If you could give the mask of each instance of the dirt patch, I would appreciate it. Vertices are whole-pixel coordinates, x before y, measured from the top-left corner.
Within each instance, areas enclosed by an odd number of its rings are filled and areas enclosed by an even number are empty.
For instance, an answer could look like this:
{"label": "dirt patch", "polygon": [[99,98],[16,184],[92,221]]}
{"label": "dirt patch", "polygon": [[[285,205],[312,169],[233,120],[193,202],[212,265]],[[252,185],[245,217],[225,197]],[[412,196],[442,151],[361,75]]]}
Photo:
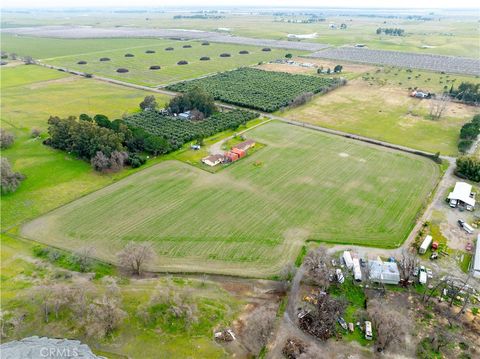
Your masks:
{"label": "dirt patch", "polygon": [[27,88],[33,90],[42,88],[47,87],[50,85],[57,84],[61,84],[70,83],[78,80],[78,77],[74,76],[70,76],[68,77],[52,80],[38,82],[28,85]]}
{"label": "dirt patch", "polygon": [[268,71],[284,72],[296,74],[314,74],[316,71],[316,69],[297,66],[293,65],[268,63],[269,64],[263,64],[259,66],[257,66],[257,68]]}

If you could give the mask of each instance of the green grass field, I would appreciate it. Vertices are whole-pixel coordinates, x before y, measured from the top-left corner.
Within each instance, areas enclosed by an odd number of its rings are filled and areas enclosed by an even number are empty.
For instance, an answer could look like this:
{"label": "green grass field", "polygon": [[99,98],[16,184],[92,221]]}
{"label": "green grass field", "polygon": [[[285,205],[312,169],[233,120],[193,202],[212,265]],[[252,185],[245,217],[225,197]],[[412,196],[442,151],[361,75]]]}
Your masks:
{"label": "green grass field", "polygon": [[249,131],[248,136],[267,145],[260,151],[215,175],[173,160],[145,170],[51,212],[28,223],[21,229],[22,236],[63,248],[75,249],[89,244],[97,247],[97,257],[110,261],[116,261],[115,253],[123,247],[127,241],[153,241],[159,258],[149,269],[175,271],[202,271],[253,276],[274,275],[286,262],[293,261],[306,240],[359,244],[383,247],[395,247],[401,244],[413,226],[416,216],[440,175],[437,165],[427,159],[391,152],[313,131],[278,123],[269,123]]}
{"label": "green grass field", "polygon": [[469,121],[478,110],[473,106],[451,103],[440,120],[434,121],[429,118],[430,100],[421,100],[409,97],[408,88],[402,89],[395,85],[380,85],[373,81],[366,81],[362,79],[357,79],[338,89],[322,96],[317,96],[304,106],[278,113],[283,117],[360,135],[433,153],[439,152],[444,155],[457,155],[458,151],[457,146],[460,128],[465,122]]}
{"label": "green grass field", "polygon": [[[156,39],[96,39],[82,40],[34,39],[26,37],[7,37],[5,49],[17,49],[17,53],[29,53],[36,58],[41,58],[43,62],[48,64],[143,85],[151,86],[164,85],[170,83],[255,64],[261,62],[283,57],[289,50],[273,49],[269,52],[263,52],[260,47],[212,43],[206,47],[195,41],[180,41]],[[130,72],[122,74],[115,72],[119,68],[126,68]],[[188,60],[188,65],[176,65],[179,60]],[[152,65],[162,66],[160,70],[149,70]],[[202,56],[210,57],[210,61],[199,61]],[[249,54],[239,55],[240,50],[248,50]],[[231,57],[218,57],[223,53],[230,53]],[[98,61],[102,57],[110,58],[110,61]],[[125,57],[125,53],[131,53],[136,57]],[[81,60],[86,61],[85,65],[76,64]],[[39,44],[33,45],[33,42],[39,42],[44,45],[43,49]],[[168,47],[173,47],[174,51],[164,51]],[[146,54],[146,50],[152,50],[156,53]],[[184,45],[191,45],[191,48],[183,48]],[[305,52],[296,52],[297,56]],[[61,47],[58,42],[66,46]]]}
{"label": "green grass field", "polygon": [[[2,69],[1,89],[2,93],[1,116],[2,128],[15,134],[16,140],[13,147],[2,151],[2,155],[9,159],[15,171],[23,173],[27,177],[15,193],[1,196],[1,217],[2,229],[8,228],[75,199],[82,195],[102,187],[132,172],[131,170],[112,175],[101,175],[93,171],[88,163],[77,159],[63,152],[54,150],[42,144],[42,139],[31,139],[30,134],[32,128],[39,128],[46,136],[48,116],[52,115],[65,116],[71,115],[103,113],[113,118],[120,117],[125,113],[136,111],[139,103],[148,93],[138,90],[133,90],[71,75],[33,65],[20,66]],[[156,95],[158,103],[166,102],[166,97]]]}

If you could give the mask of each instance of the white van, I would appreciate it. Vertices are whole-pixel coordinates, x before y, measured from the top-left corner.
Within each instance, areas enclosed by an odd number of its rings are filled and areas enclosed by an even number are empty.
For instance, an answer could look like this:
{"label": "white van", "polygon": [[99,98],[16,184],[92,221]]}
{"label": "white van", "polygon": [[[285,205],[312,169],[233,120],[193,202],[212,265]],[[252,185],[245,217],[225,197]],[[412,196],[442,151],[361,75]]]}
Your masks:
{"label": "white van", "polygon": [[365,339],[370,340],[374,339],[373,338],[372,331],[372,325],[370,321],[365,321]]}
{"label": "white van", "polygon": [[475,231],[474,230],[468,223],[464,222],[463,227],[463,228],[467,233],[471,234]]}

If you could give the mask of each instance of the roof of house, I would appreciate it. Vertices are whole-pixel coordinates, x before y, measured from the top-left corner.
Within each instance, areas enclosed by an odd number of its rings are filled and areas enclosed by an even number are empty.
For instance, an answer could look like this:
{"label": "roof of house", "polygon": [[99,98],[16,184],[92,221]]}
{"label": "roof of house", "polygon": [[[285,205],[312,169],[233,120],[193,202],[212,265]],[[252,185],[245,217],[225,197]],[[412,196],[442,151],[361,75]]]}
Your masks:
{"label": "roof of house", "polygon": [[374,280],[385,281],[393,281],[397,282],[400,281],[400,275],[397,264],[394,262],[384,262],[380,260],[372,260],[368,263],[370,270],[370,279]]}
{"label": "roof of house", "polygon": [[210,155],[202,159],[202,161],[209,161],[214,163],[214,162],[223,160],[224,156],[225,155],[219,154],[213,154],[215,155]]}
{"label": "roof of house", "polygon": [[470,197],[471,192],[473,187],[469,184],[464,182],[457,182],[455,186],[453,191],[448,195],[448,199],[450,200],[452,199],[459,200],[469,205],[474,206],[475,206],[475,199]]}
{"label": "roof of house", "polygon": [[255,141],[251,140],[247,140],[245,141],[240,143],[234,146],[235,148],[240,149],[245,151],[246,150],[254,145],[255,145]]}
{"label": "roof of house", "polygon": [[239,154],[243,154],[242,155],[246,152],[242,149],[241,149],[234,147],[236,148],[232,148],[231,151],[231,152]]}

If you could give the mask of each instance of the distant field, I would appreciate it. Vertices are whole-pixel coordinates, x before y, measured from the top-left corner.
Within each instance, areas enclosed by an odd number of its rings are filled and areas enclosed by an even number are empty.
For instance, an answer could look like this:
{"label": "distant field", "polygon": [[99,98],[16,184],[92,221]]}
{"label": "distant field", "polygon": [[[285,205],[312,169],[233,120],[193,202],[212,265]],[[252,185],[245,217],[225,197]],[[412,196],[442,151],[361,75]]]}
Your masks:
{"label": "distant field", "polygon": [[159,257],[150,269],[174,271],[202,271],[253,276],[274,275],[286,262],[293,261],[305,240],[393,247],[400,245],[411,229],[417,214],[437,180],[439,173],[437,165],[427,159],[383,150],[344,139],[280,123],[269,123],[250,131],[247,135],[267,145],[262,150],[216,174],[211,174],[189,165],[175,161],[166,162],[147,169],[60,208],[25,225],[22,229],[22,236],[57,246],[70,249],[91,245],[96,247],[98,257],[115,262],[115,254],[129,240],[153,242]]}
{"label": "distant field", "polygon": [[208,77],[191,81],[186,81],[168,86],[167,89],[179,92],[185,92],[198,86],[203,88],[216,99],[232,104],[268,112],[272,112],[288,105],[299,96],[305,93],[318,93],[326,90],[337,82],[334,78],[319,76],[312,76],[282,72],[265,71],[252,68],[242,68],[237,70],[222,73]]}
{"label": "distant field", "polygon": [[[445,155],[457,155],[457,144],[461,125],[470,120],[474,114],[478,112],[477,108],[460,104],[451,103],[440,120],[434,121],[428,118],[430,102],[409,97],[409,88],[399,88],[399,84],[394,84],[396,77],[390,74],[371,72],[367,80],[359,79],[350,81],[347,85],[322,96],[318,96],[305,105],[294,109],[279,113],[283,117],[360,135],[434,153],[438,151]],[[424,81],[414,79],[416,72],[412,75],[404,73],[398,75],[400,84],[405,77],[406,82],[403,86],[416,83],[421,87]],[[424,88],[435,91],[443,84],[438,84],[438,77],[432,76],[432,80]],[[406,76],[411,76],[412,80],[407,80]]]}
{"label": "distant field", "polygon": [[[54,150],[42,144],[42,139],[32,139],[29,134],[34,127],[40,129],[45,137],[47,129],[47,120],[50,115],[67,116],[71,115],[104,113],[112,118],[120,118],[122,114],[137,111],[139,102],[149,93],[87,79],[32,65],[23,65],[2,69],[1,93],[2,91],[1,112],[2,128],[14,133],[17,138],[13,147],[2,151],[2,155],[8,158],[16,171],[23,173],[27,177],[15,193],[1,196],[1,217],[2,229],[37,216],[89,192],[102,187],[129,173],[128,171],[112,175],[100,175],[94,172],[88,163],[74,158],[66,153]],[[161,95],[156,95],[158,102],[162,104],[168,99]]]}
{"label": "distant field", "polygon": [[[149,86],[164,85],[170,83],[245,66],[253,65],[261,62],[284,57],[286,53],[291,51],[272,48],[270,52],[264,52],[261,47],[212,43],[206,47],[197,41],[180,41],[156,39],[100,39],[78,40],[18,38],[7,37],[6,45],[1,48],[41,58],[44,63],[79,71]],[[129,69],[128,73],[116,73],[117,68]],[[150,70],[150,66],[161,66],[160,70]],[[176,65],[181,60],[187,61],[188,65]],[[201,61],[200,57],[210,57],[209,61]],[[224,53],[229,53],[231,57],[219,57]],[[174,47],[173,51],[165,51],[166,47]],[[243,50],[247,50],[249,54],[238,54]],[[100,61],[100,58],[109,58],[111,61]],[[133,57],[124,57],[127,53],[135,55]],[[86,61],[85,65],[79,65],[78,61]],[[156,51],[147,55],[147,50]],[[191,48],[182,47],[189,44]],[[298,55],[304,52],[293,52]]]}
{"label": "distant field", "polygon": [[[309,41],[339,45],[362,43],[373,49],[395,50],[422,53],[430,53],[477,58],[480,56],[480,45],[478,38],[479,25],[474,13],[468,10],[451,12],[447,10],[436,10],[434,15],[423,14],[427,17],[432,17],[431,22],[404,18],[391,18],[379,16],[357,16],[353,13],[349,16],[338,16],[326,12],[326,21],[314,23],[275,22],[282,16],[241,14],[226,14],[224,19],[173,19],[174,13],[148,13],[148,22],[145,13],[111,14],[92,13],[88,17],[73,13],[58,13],[54,15],[48,13],[41,15],[37,13],[23,14],[2,14],[3,27],[42,25],[63,25],[67,23],[83,25],[113,27],[123,24],[129,24],[130,26],[204,30],[212,31],[222,27],[229,28],[232,35],[285,40],[288,34],[305,34],[318,33],[318,37]],[[398,36],[376,35],[377,27],[399,27],[405,30],[407,36]],[[348,28],[344,30],[328,28],[330,23],[340,24],[345,22]],[[306,17],[291,15],[290,19],[295,20]],[[407,15],[396,12],[395,16]],[[375,12],[365,11],[364,15]],[[189,15],[182,11],[181,15]]]}

